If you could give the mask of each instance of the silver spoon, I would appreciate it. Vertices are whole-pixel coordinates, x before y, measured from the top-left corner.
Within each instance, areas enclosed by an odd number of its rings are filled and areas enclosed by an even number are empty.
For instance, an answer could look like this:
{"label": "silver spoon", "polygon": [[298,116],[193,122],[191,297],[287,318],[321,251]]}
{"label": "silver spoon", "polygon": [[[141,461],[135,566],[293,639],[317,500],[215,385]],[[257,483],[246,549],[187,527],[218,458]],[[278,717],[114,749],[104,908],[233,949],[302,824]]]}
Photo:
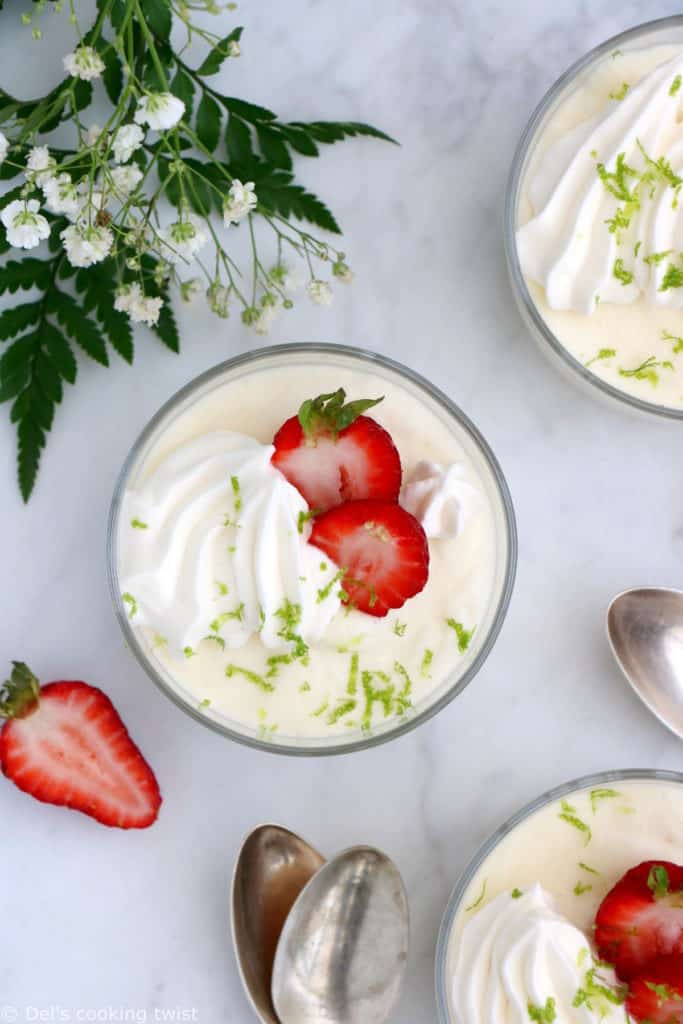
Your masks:
{"label": "silver spoon", "polygon": [[384,1024],[397,1001],[407,961],[409,930],[409,914],[406,892],[399,872],[387,856],[370,847],[355,847],[340,854],[319,871],[297,898],[283,929],[276,951],[272,984],[273,1005],[282,1024]]}
{"label": "silver spoon", "polygon": [[683,592],[674,589],[658,588],[639,588],[623,592],[612,601],[607,614],[607,631],[614,655],[625,676],[637,694],[660,721],[679,737],[683,739]]}
{"label": "silver spoon", "polygon": [[293,832],[272,823],[255,828],[246,838],[238,855],[233,879],[231,918],[233,939],[240,975],[252,1007],[263,1024],[280,1024],[271,1000],[271,976],[276,947],[283,925],[292,905],[303,888],[326,861],[318,852]]}

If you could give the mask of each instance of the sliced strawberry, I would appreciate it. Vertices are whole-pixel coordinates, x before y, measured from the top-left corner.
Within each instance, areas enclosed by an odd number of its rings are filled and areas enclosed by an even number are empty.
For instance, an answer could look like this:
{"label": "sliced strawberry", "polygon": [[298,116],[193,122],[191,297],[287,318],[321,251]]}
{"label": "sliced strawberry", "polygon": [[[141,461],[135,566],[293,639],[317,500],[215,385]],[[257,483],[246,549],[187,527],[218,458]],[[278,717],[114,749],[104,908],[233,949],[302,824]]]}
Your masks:
{"label": "sliced strawberry", "polygon": [[596,916],[595,939],[600,957],[614,965],[618,976],[624,981],[636,976],[653,958],[670,954],[683,954],[683,867],[666,861],[647,861],[630,870],[605,897]]}
{"label": "sliced strawberry", "polygon": [[17,787],[41,801],[78,810],[109,826],[123,828],[145,828],[156,820],[161,802],[158,784],[150,768],[133,742],[110,700],[102,691],[80,681],[53,682],[42,687],[24,664],[15,662],[11,680],[4,684],[0,715],[7,718],[0,733],[0,769]]}
{"label": "sliced strawberry", "polygon": [[626,1004],[627,1012],[637,1021],[650,1024],[683,1024],[683,954],[659,957],[653,960],[630,983],[630,989]]}
{"label": "sliced strawberry", "polygon": [[390,436],[376,421],[361,414],[381,400],[361,400],[344,404],[345,391],[339,391],[304,402],[297,416],[288,419],[275,435],[272,462],[300,492],[314,511],[323,511],[349,500],[374,499],[397,501],[402,474],[399,454]]}
{"label": "sliced strawberry", "polygon": [[428,579],[429,555],[428,542],[421,524],[410,514],[394,502],[371,500],[349,502],[325,512],[315,520],[309,542],[324,551],[339,567],[344,574],[342,582],[344,601],[373,616],[384,617],[390,608],[397,608],[423,589]]}

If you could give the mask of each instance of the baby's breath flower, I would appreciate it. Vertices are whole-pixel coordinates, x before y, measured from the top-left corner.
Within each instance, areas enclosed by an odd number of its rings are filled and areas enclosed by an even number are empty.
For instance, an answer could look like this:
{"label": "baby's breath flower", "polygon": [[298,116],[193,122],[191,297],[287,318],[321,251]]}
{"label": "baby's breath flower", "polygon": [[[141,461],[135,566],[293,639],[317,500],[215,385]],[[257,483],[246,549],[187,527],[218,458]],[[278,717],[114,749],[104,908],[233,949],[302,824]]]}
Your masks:
{"label": "baby's breath flower", "polygon": [[116,310],[127,313],[130,319],[135,322],[142,322],[152,326],[157,323],[163,303],[161,298],[144,295],[139,283],[135,282],[131,284],[121,286],[117,291],[114,306]]}
{"label": "baby's breath flower", "polygon": [[104,62],[93,47],[85,45],[81,45],[63,58],[64,67],[69,75],[87,81],[99,78],[102,74],[105,68]]}
{"label": "baby's breath flower", "polygon": [[73,267],[86,268],[105,259],[110,253],[113,243],[113,234],[107,227],[90,224],[86,222],[79,222],[68,227],[61,232],[60,237],[66,251],[67,258]]}
{"label": "baby's breath flower", "polygon": [[127,124],[121,126],[114,136],[112,146],[115,161],[120,164],[127,163],[130,159],[134,151],[140,147],[144,138],[144,130],[137,124]]}
{"label": "baby's breath flower", "polygon": [[185,111],[185,103],[170,93],[149,93],[139,99],[134,118],[137,124],[147,124],[150,128],[158,130],[167,130],[175,126],[182,118]]}
{"label": "baby's breath flower", "polygon": [[143,178],[143,172],[135,165],[112,167],[111,174],[114,190],[118,197],[126,197],[132,193]]}
{"label": "baby's breath flower", "polygon": [[254,191],[254,182],[248,182],[244,184],[238,179],[234,179],[231,185],[228,196],[225,200],[223,210],[224,223],[227,226],[242,219],[256,207],[257,197]]}
{"label": "baby's breath flower", "polygon": [[94,123],[87,131],[85,135],[85,140],[88,146],[93,147],[96,145],[101,138],[104,130],[98,124]]}
{"label": "baby's breath flower", "polygon": [[166,259],[159,259],[154,271],[154,281],[158,288],[164,287],[167,283],[170,275],[171,265]]}
{"label": "baby's breath flower", "polygon": [[176,264],[182,261],[189,262],[206,243],[209,237],[202,220],[194,213],[184,214],[179,220],[158,232],[163,244],[163,255],[171,263]]}
{"label": "baby's breath flower", "polygon": [[227,53],[229,57],[238,58],[241,54],[241,48],[239,42],[234,39],[229,41],[227,49]]}
{"label": "baby's breath flower", "polygon": [[179,286],[182,299],[188,303],[192,302],[199,294],[202,289],[201,281],[197,278],[192,278],[185,281],[181,281]]}
{"label": "baby's breath flower", "polygon": [[26,167],[28,177],[40,186],[47,178],[51,177],[56,166],[56,161],[50,154],[47,146],[35,146],[29,152]]}
{"label": "baby's breath flower", "polygon": [[302,285],[302,279],[296,268],[281,262],[272,267],[268,275],[270,281],[281,289],[286,292],[294,292]]}
{"label": "baby's breath flower", "polygon": [[252,319],[251,326],[254,331],[257,335],[264,335],[268,334],[272,325],[278,314],[280,307],[277,296],[272,293],[265,293],[261,299],[261,307],[256,317]]}
{"label": "baby's breath flower", "polygon": [[70,218],[74,218],[78,216],[82,203],[76,187],[67,173],[62,173],[55,177],[47,178],[42,185],[42,190],[45,197],[45,205],[50,212],[59,215],[65,215]]}
{"label": "baby's breath flower", "polygon": [[9,143],[5,135],[0,130],[0,166],[6,158],[9,148]]}
{"label": "baby's breath flower", "polygon": [[312,279],[307,286],[307,292],[312,301],[316,304],[325,306],[329,306],[333,300],[333,293],[331,287],[327,282],[317,279]]}
{"label": "baby's breath flower", "polygon": [[210,310],[221,318],[226,319],[229,315],[229,310],[228,305],[230,294],[230,289],[222,286],[218,282],[214,282],[207,290],[206,294]]}
{"label": "baby's breath flower", "polygon": [[20,199],[11,202],[3,209],[0,218],[6,229],[7,241],[14,247],[25,249],[30,249],[39,245],[40,241],[49,237],[50,229],[48,221],[39,213],[40,205],[37,200],[31,199],[26,201]]}
{"label": "baby's breath flower", "polygon": [[341,283],[349,284],[353,282],[355,276],[353,272],[342,258],[338,258],[332,265],[332,273]]}

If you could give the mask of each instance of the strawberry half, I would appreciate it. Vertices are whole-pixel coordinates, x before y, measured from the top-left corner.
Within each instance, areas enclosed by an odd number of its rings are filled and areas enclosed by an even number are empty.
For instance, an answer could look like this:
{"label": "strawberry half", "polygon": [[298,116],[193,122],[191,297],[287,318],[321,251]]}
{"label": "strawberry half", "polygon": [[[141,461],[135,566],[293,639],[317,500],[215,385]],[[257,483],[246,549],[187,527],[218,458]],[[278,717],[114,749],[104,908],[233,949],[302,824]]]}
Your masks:
{"label": "strawberry half", "polygon": [[629,994],[625,1004],[628,1012],[635,1020],[652,1024],[683,1024],[683,955],[670,955],[654,959],[644,970],[631,981]]}
{"label": "strawberry half", "polygon": [[17,787],[43,802],[68,807],[88,815],[105,825],[127,829],[148,827],[156,820],[161,802],[159,787],[152,771],[131,739],[122,721],[108,697],[100,690],[80,681],[53,682],[42,687],[24,663],[14,662],[11,678],[1,690],[0,717],[7,718],[0,733],[0,769]]}
{"label": "strawberry half", "polygon": [[631,869],[605,897],[596,915],[595,940],[601,959],[613,964],[619,977],[627,981],[641,972],[654,958],[675,953],[683,955],[683,867],[665,861],[647,861]]}
{"label": "strawberry half", "polygon": [[343,574],[342,584],[344,601],[371,615],[382,617],[392,608],[398,608],[424,588],[428,578],[429,556],[428,542],[421,524],[409,513],[393,502],[373,500],[347,502],[326,512],[314,520],[310,543],[322,550],[339,566]]}
{"label": "strawberry half", "polygon": [[361,400],[345,403],[345,390],[339,389],[336,393],[324,394],[303,403],[298,414],[285,422],[274,437],[275,452],[271,461],[300,492],[314,511],[321,512],[350,500],[373,499],[396,501],[400,490],[402,472],[399,454],[390,436],[376,421],[361,414],[383,399]]}

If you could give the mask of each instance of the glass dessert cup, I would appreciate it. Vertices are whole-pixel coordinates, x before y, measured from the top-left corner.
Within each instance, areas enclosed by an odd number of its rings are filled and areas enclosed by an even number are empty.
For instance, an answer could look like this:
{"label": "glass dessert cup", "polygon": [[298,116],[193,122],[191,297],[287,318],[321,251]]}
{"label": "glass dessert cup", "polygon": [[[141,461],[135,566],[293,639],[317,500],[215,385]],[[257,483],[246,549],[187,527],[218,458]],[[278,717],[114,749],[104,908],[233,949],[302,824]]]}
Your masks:
{"label": "glass dessert cup", "polygon": [[[214,730],[234,740],[270,752],[303,755],[335,754],[367,748],[400,736],[430,718],[461,693],[478,672],[492,648],[504,620],[513,587],[517,553],[516,529],[512,504],[507,485],[493,453],[472,423],[448,398],[420,376],[387,358],[345,346],[317,344],[298,344],[266,348],[227,361],[192,381],[167,402],[147,425],[127,457],[116,486],[109,517],[107,547],[108,578],[116,615],[128,646],[152,681],[185,712]],[[477,625],[474,639],[466,658],[459,657],[448,674],[422,701],[417,701],[410,713],[372,725],[371,731],[349,730],[348,735],[300,736],[277,733],[264,737],[261,731],[220,713],[216,708],[198,706],[197,695],[183,686],[153,654],[153,649],[130,621],[130,610],[123,599],[119,577],[120,526],[124,495],[144,468],[145,460],[189,409],[228,384],[254,377],[254,402],[258,402],[258,373],[299,369],[334,375],[334,370],[370,375],[375,380],[400,389],[438,418],[477,473],[492,517],[495,555],[491,590],[485,614]]]}
{"label": "glass dessert cup", "polygon": [[437,1007],[439,1024],[452,1024],[454,1019],[451,1009],[450,987],[451,983],[450,968],[456,921],[464,907],[471,884],[488,859],[515,830],[542,809],[552,804],[567,799],[581,791],[594,790],[626,783],[662,783],[683,786],[683,773],[663,770],[631,769],[598,773],[580,778],[554,788],[536,798],[503,823],[477,851],[463,872],[450,897],[441,924],[436,947],[435,978]]}
{"label": "glass dessert cup", "polygon": [[570,67],[550,88],[533,113],[517,146],[507,184],[504,217],[504,241],[507,264],[514,297],[522,317],[532,336],[553,365],[565,375],[595,397],[600,397],[615,408],[617,403],[622,408],[637,413],[645,413],[675,420],[683,420],[683,408],[660,404],[627,392],[603,379],[572,354],[549,325],[536,304],[521,268],[516,237],[528,173],[538,146],[548,126],[559,109],[572,94],[587,82],[602,62],[618,52],[624,54],[651,46],[666,44],[683,46],[683,15],[676,15],[642,24],[611,38],[592,50]]}

